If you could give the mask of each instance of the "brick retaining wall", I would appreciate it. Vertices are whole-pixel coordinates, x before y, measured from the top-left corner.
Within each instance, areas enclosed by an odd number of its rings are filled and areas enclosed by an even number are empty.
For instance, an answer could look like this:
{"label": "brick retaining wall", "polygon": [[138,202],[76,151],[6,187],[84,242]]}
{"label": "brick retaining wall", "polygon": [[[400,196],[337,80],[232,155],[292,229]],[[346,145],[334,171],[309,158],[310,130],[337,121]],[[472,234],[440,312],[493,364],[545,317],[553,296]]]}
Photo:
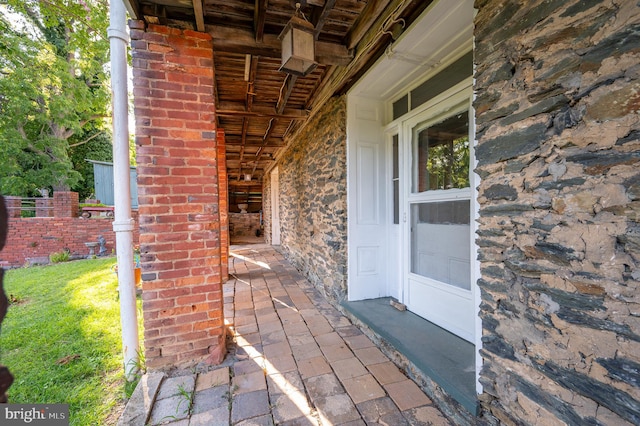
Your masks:
{"label": "brick retaining wall", "polygon": [[[44,213],[50,214],[54,217],[20,218],[20,197],[5,197],[5,203],[10,209],[7,240],[5,248],[0,254],[0,264],[9,267],[19,267],[26,264],[41,263],[47,263],[49,255],[53,253],[68,250],[72,257],[87,256],[90,252],[85,242],[97,242],[100,235],[106,239],[106,247],[109,254],[115,251],[115,236],[112,225],[112,218],[94,218],[86,219],[79,216],[78,194],[74,192],[64,192],[60,191],[55,193],[52,199],[48,198],[41,199],[43,205],[53,202],[53,210],[44,209]],[[132,211],[132,217],[135,222],[133,240],[136,244],[139,238],[138,227],[138,216],[137,211]]]}

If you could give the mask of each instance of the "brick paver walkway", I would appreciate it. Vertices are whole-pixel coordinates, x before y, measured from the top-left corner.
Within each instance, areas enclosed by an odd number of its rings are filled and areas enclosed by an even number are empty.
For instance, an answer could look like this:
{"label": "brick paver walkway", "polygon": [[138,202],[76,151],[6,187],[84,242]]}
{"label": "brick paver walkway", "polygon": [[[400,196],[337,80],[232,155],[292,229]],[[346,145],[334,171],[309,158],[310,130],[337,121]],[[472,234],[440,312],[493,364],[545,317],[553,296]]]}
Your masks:
{"label": "brick paver walkway", "polygon": [[[232,246],[230,260],[230,279],[224,286],[225,312],[234,336],[235,344],[224,365],[212,371],[177,373],[166,379],[159,373],[147,375],[136,391],[121,420],[121,424],[226,425],[450,425],[448,421],[413,381],[409,379],[357,328],[337,310],[272,247],[265,245]],[[139,408],[147,403],[150,416],[141,409],[136,417],[129,405],[135,405],[137,397]],[[150,404],[152,392],[157,392],[154,404]]]}

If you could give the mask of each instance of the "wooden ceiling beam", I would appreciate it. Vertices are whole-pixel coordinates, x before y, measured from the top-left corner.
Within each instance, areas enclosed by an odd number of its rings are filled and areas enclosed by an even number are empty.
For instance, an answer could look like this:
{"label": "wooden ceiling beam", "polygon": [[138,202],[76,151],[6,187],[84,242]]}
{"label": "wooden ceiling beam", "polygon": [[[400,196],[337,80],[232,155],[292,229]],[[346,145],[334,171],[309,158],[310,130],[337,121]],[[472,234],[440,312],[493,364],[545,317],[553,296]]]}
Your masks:
{"label": "wooden ceiling beam", "polygon": [[288,120],[305,120],[309,115],[306,110],[298,109],[284,109],[279,115],[272,107],[264,108],[259,108],[254,104],[251,111],[246,111],[246,110],[243,104],[241,108],[234,107],[239,103],[229,102],[224,102],[216,109],[216,114],[218,117],[257,118],[265,118],[269,119],[274,118]]}
{"label": "wooden ceiling beam", "polygon": [[352,49],[356,47],[393,0],[372,0],[367,3],[367,5],[360,15],[347,35],[346,40],[346,45],[348,49]]}
{"label": "wooden ceiling beam", "polygon": [[193,3],[194,13],[196,23],[196,27],[197,31],[201,32],[205,32],[204,14],[203,7],[203,0],[192,0]]}
{"label": "wooden ceiling beam", "polygon": [[320,12],[314,12],[312,18],[312,22],[314,26],[314,37],[316,41],[325,24],[327,19],[337,0],[326,0],[323,5],[321,9],[315,9]]}
{"label": "wooden ceiling beam", "polygon": [[[207,32],[212,36],[215,51],[244,54],[248,54],[273,58],[281,58],[281,43],[277,36],[273,34],[264,34],[262,42],[256,41],[254,32],[247,30],[216,25],[206,25]],[[344,45],[340,44],[318,41],[316,44],[316,60],[320,63],[326,65],[347,65],[353,58],[353,56]]]}
{"label": "wooden ceiling beam", "polygon": [[254,23],[255,41],[259,43],[263,41],[264,34],[264,30],[266,18],[266,12],[268,0],[255,0],[254,19]]}

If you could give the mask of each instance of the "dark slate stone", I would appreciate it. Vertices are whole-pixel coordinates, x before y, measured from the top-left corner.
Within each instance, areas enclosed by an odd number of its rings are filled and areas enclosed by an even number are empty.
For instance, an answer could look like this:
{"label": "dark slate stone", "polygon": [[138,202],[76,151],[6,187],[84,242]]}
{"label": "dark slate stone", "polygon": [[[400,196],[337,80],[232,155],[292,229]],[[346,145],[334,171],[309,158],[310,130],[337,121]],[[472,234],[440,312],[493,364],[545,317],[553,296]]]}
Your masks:
{"label": "dark slate stone", "polygon": [[607,86],[612,84],[617,80],[614,78],[610,78],[608,79],[602,80],[593,85],[588,87],[583,91],[575,95],[573,98],[574,103],[577,103],[578,101],[592,93],[595,90],[601,87]]}
{"label": "dark slate stone", "polygon": [[498,16],[489,24],[488,30],[492,30],[491,37],[494,45],[499,45],[502,41],[512,39],[523,31],[531,28],[535,25],[544,21],[558,9],[566,4],[566,0],[548,0],[538,4],[535,8],[529,7],[526,8],[526,13],[519,13],[518,8],[525,8],[523,2],[515,2],[504,6]]}
{"label": "dark slate stone", "polygon": [[501,229],[480,229],[476,231],[476,235],[483,237],[502,237],[506,235]]}
{"label": "dark slate stone", "polygon": [[[565,78],[571,73],[578,72],[582,63],[581,58],[577,55],[566,56],[557,62],[553,62],[549,64],[539,60],[536,64],[536,68],[541,70],[538,74],[535,79],[536,82],[540,82],[545,86],[550,86],[549,91],[556,94],[565,92],[566,90],[558,81]],[[539,43],[537,47],[545,49],[552,40],[542,40],[546,43]],[[542,95],[538,93],[529,96],[531,98],[538,98]]]}
{"label": "dark slate stone", "polygon": [[482,142],[476,149],[476,156],[479,166],[496,163],[515,158],[519,156],[528,154],[540,146],[546,138],[545,132],[547,127],[543,124],[536,124],[523,129],[503,136],[499,136],[493,139]]}
{"label": "dark slate stone", "polygon": [[480,209],[480,216],[520,216],[524,212],[533,210],[533,206],[529,205],[517,204],[513,204],[503,204],[491,205]]}
{"label": "dark slate stone", "polygon": [[533,116],[554,111],[568,104],[570,100],[564,95],[562,94],[545,99],[519,113],[513,114],[502,120],[501,125],[509,125],[526,119]]}
{"label": "dark slate stone", "polygon": [[538,386],[530,383],[520,376],[514,376],[515,385],[519,391],[530,399],[554,414],[562,421],[570,425],[600,425],[602,424],[592,417],[586,418],[582,418],[577,412],[572,409],[570,405],[558,398],[552,393],[545,392]]}
{"label": "dark slate stone", "polygon": [[640,130],[633,130],[626,136],[622,138],[617,140],[616,145],[620,146],[630,142],[639,142],[640,140]]}
{"label": "dark slate stone", "polygon": [[625,53],[640,50],[640,24],[625,27],[621,32],[611,34],[587,52],[583,57],[583,68],[591,64],[595,67],[599,67],[601,63],[604,59],[619,57]]}
{"label": "dark slate stone", "polygon": [[583,118],[585,109],[583,108],[566,108],[556,114],[553,119],[553,127],[556,135],[560,134],[566,129],[575,127]]}
{"label": "dark slate stone", "polygon": [[617,239],[619,244],[621,244],[626,252],[636,253],[640,252],[640,235],[636,235],[631,233],[628,233],[620,236],[619,235]]}
{"label": "dark slate stone", "polygon": [[482,323],[483,329],[484,329],[492,333],[494,333],[497,327],[500,323],[497,319],[491,316],[492,317],[485,317],[482,319]]}
{"label": "dark slate stone", "polygon": [[491,40],[505,40],[505,37],[496,37],[495,32],[495,28],[503,28],[513,21],[513,17],[517,14],[520,6],[517,2],[509,2],[495,12],[498,12],[491,17],[491,21],[476,25],[476,30],[474,34],[477,48],[474,53],[475,59],[478,63],[483,63],[486,55],[490,54],[494,50],[494,46],[500,43],[492,43]]}
{"label": "dark slate stone", "polygon": [[538,229],[549,232],[557,226],[557,223],[545,223],[535,218],[531,226],[531,227],[535,229]]}
{"label": "dark slate stone", "polygon": [[480,247],[493,247],[504,248],[507,246],[502,242],[496,241],[491,239],[481,238],[477,238],[476,240],[476,244]]}
{"label": "dark slate stone", "polygon": [[546,294],[549,296],[564,309],[576,309],[584,311],[603,311],[607,309],[604,306],[604,295],[594,295],[590,294],[566,292],[558,289],[548,287],[534,282],[524,284],[525,288],[541,294]]}
{"label": "dark slate stone", "polygon": [[517,274],[526,277],[532,277],[537,278],[544,274],[552,274],[556,273],[557,269],[539,264],[535,262],[530,262],[514,260],[508,259],[510,260],[505,260],[505,265]]}
{"label": "dark slate stone", "polygon": [[572,370],[559,366],[552,362],[547,362],[543,364],[532,363],[535,367],[548,377],[568,389],[596,402],[612,411],[633,424],[640,424],[640,401],[636,399],[627,393],[598,381],[592,378]]}
{"label": "dark slate stone", "polygon": [[564,321],[569,322],[573,324],[577,324],[581,326],[598,330],[604,330],[611,331],[635,341],[640,342],[640,335],[634,333],[628,325],[619,324],[608,320],[596,318],[579,309],[577,310],[565,307],[561,307],[559,311],[556,313],[558,317]]}
{"label": "dark slate stone", "polygon": [[573,6],[568,7],[566,11],[559,16],[563,17],[571,17],[590,9],[602,3],[601,0],[581,0],[571,5]]}
{"label": "dark slate stone", "polygon": [[527,309],[524,314],[524,318],[532,323],[538,323],[543,325],[546,327],[556,328],[553,322],[549,316],[543,314],[535,309]]}
{"label": "dark slate stone", "polygon": [[[527,99],[528,99],[530,103],[534,104],[546,99],[554,97],[558,95],[564,94],[565,90],[567,90],[558,84],[554,84],[548,87],[544,87],[542,90],[527,95]],[[540,61],[537,65],[541,66],[544,64]]]}
{"label": "dark slate stone", "polygon": [[508,287],[504,281],[488,281],[484,279],[479,279],[477,283],[481,290],[484,288],[491,291],[496,292],[506,293],[508,291]]}
{"label": "dark slate stone", "polygon": [[335,250],[339,250],[341,246],[341,243],[338,241],[329,241],[328,240],[327,245]]}
{"label": "dark slate stone", "polygon": [[610,378],[626,383],[636,388],[640,387],[640,364],[634,361],[622,358],[617,358],[613,359],[607,358],[599,358],[595,360],[606,369]]}
{"label": "dark slate stone", "polygon": [[541,183],[538,187],[539,188],[547,190],[560,190],[567,187],[580,187],[586,182],[586,178],[577,177],[573,178],[555,181],[545,181]]}
{"label": "dark slate stone", "polygon": [[519,309],[517,305],[505,299],[498,300],[498,309],[496,309],[509,318],[516,317],[520,317],[521,310]]}
{"label": "dark slate stone", "polygon": [[518,195],[518,191],[510,185],[496,184],[488,188],[482,194],[489,199],[494,200],[505,199],[503,200],[513,201],[517,199]]}
{"label": "dark slate stone", "polygon": [[483,346],[482,347],[484,351],[490,352],[502,358],[514,361],[516,361],[515,352],[512,346],[507,343],[504,339],[499,336],[495,334],[489,334],[482,337]]}
{"label": "dark slate stone", "polygon": [[579,163],[585,167],[585,172],[592,175],[600,175],[604,173],[614,166],[625,164],[632,164],[640,161],[640,151],[626,152],[609,151],[586,152],[566,157],[567,162]]}
{"label": "dark slate stone", "polygon": [[492,121],[498,119],[510,116],[514,112],[518,109],[519,106],[518,103],[513,103],[508,106],[496,109],[489,109],[486,113],[480,114],[478,118],[480,118],[484,122]]}
{"label": "dark slate stone", "polygon": [[532,162],[529,161],[510,160],[512,161],[507,161],[505,168],[504,167],[505,174],[514,173],[518,173],[520,172]]}
{"label": "dark slate stone", "polygon": [[540,254],[543,258],[555,263],[560,263],[564,265],[569,265],[571,261],[580,259],[575,255],[575,250],[558,244],[542,242],[535,243],[535,247],[537,250],[537,254]]}
{"label": "dark slate stone", "polygon": [[489,86],[493,83],[500,81],[506,81],[510,80],[513,76],[515,72],[515,66],[508,60],[504,59],[504,62],[496,69],[492,71],[488,79],[482,82],[485,86]]}
{"label": "dark slate stone", "polygon": [[481,268],[481,272],[483,276],[493,277],[494,278],[503,279],[505,275],[503,269],[497,266],[487,266]]}

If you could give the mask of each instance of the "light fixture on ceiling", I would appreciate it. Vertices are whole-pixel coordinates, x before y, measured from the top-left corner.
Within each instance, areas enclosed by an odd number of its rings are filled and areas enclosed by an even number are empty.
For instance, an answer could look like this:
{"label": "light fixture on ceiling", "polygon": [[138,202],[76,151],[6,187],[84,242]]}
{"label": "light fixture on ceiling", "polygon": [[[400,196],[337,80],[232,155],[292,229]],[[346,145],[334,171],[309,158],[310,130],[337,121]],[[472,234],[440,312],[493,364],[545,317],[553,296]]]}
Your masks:
{"label": "light fixture on ceiling", "polygon": [[252,175],[250,174],[244,174],[244,180],[247,181],[251,181],[252,177]]}
{"label": "light fixture on ceiling", "polygon": [[318,64],[315,61],[315,47],[314,26],[306,20],[300,9],[300,3],[296,3],[296,11],[284,28],[279,37],[281,41],[282,53],[282,57],[280,71],[299,76],[305,76],[314,70]]}

